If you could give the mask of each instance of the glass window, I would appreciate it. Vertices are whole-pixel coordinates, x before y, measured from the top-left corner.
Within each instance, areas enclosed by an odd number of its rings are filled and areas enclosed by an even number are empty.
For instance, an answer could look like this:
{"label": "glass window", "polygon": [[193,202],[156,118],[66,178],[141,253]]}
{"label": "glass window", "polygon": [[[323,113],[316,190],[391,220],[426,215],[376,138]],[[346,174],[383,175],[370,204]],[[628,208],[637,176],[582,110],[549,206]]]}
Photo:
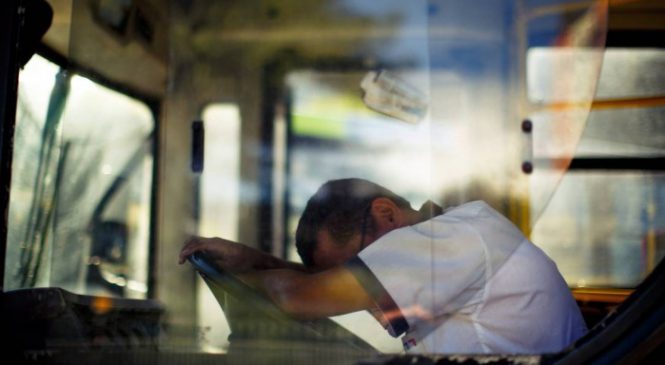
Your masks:
{"label": "glass window", "polygon": [[591,112],[575,155],[581,157],[615,157],[619,156],[628,157],[656,157],[665,155],[665,104],[660,106],[648,107],[612,108],[595,110]]}
{"label": "glass window", "polygon": [[665,175],[660,173],[651,175],[638,172],[618,172],[572,171],[565,176],[542,216],[534,227],[531,238],[554,259],[570,286],[575,287],[635,287],[655,266],[662,259],[665,252]]}
{"label": "glass window", "polygon": [[665,93],[665,49],[651,48],[610,48],[605,51],[600,79],[597,88],[596,99],[603,100],[608,99],[662,97]]}
{"label": "glass window", "polygon": [[[222,237],[234,241],[238,240],[239,209],[240,117],[237,104],[212,104],[205,108],[202,115],[204,123],[205,137],[205,156],[204,169],[200,177],[199,205],[200,209],[198,234],[205,237]],[[228,338],[230,331],[226,318],[217,301],[205,283],[199,279],[197,287],[197,304],[198,326],[201,333],[201,343],[204,350],[210,352],[225,352],[228,346]]]}
{"label": "glass window", "polygon": [[585,124],[577,124],[572,127],[582,130],[571,163],[572,169],[563,178],[551,199],[539,192],[543,185],[539,183],[559,164],[566,164],[566,149],[557,148],[556,139],[563,138],[575,144],[569,137],[571,126],[565,123],[571,115],[587,113],[575,104],[575,96],[556,94],[556,81],[545,77],[536,70],[544,70],[557,62],[562,53],[554,49],[542,49],[530,51],[529,93],[533,102],[539,101],[543,110],[533,115],[533,151],[536,161],[536,170],[531,178],[532,205],[547,206],[542,215],[532,217],[535,224],[531,237],[555,260],[569,284],[574,287],[620,287],[631,288],[637,286],[663,257],[663,231],[665,224],[665,183],[659,162],[665,155],[665,105],[662,101],[665,91],[662,87],[664,51],[656,49],[610,49],[605,51],[596,92]]}
{"label": "glass window", "polygon": [[[347,288],[339,285],[325,304],[311,304],[323,283],[315,280],[295,307],[304,313],[287,314],[293,308],[260,296],[276,287],[252,289],[255,277],[225,273],[222,260],[215,261],[219,273],[190,261],[178,266],[175,259],[190,236],[220,237],[278,256],[252,268],[298,268],[283,281],[324,268],[299,266],[294,234],[308,199],[328,180],[356,177],[375,181],[407,199],[416,211],[429,199],[445,209],[482,199],[513,222],[553,259],[571,287],[635,287],[665,254],[665,175],[661,167],[638,167],[662,159],[664,150],[663,53],[658,49],[604,49],[608,2],[583,0],[463,1],[344,0],[301,2],[74,0],[51,2],[59,15],[45,44],[90,78],[36,56],[21,74],[4,288],[58,287],[81,294],[158,300],[112,300],[132,308],[151,307],[159,324],[149,349],[156,357],[234,363],[355,363],[381,352],[466,353],[483,352],[548,353],[569,345],[577,336],[549,346],[518,347],[538,335],[552,340],[550,325],[526,326],[555,317],[537,311],[561,297],[572,314],[577,310],[553,266],[537,265],[522,275],[498,275],[517,248],[532,249],[511,225],[505,241],[486,220],[475,235],[466,235],[465,215],[440,234],[430,229],[420,240],[412,226],[432,217],[405,209],[393,217],[407,217],[379,232],[377,221],[356,206],[332,217],[327,207],[314,215],[322,219],[353,218],[339,226],[353,240],[326,240],[316,224],[312,250],[347,263],[366,249],[368,271],[380,285],[365,286],[366,294],[378,295],[358,312],[309,321],[307,310],[320,309],[328,316],[352,309],[326,310],[346,302]],[[191,120],[203,119],[205,129],[204,170],[200,173],[191,170]],[[409,318],[413,337],[393,338],[386,322],[401,313]],[[145,319],[132,320],[109,339],[134,350],[134,327]],[[481,327],[490,330],[497,347],[464,338]],[[542,275],[549,267],[557,290],[544,296]],[[402,240],[380,235],[399,227],[411,233]],[[534,280],[531,287],[514,284],[514,278]],[[273,271],[258,278],[267,282],[281,276]],[[125,94],[149,96],[150,106]],[[520,335],[514,346],[501,332]],[[497,327],[473,320],[498,319]],[[528,305],[503,305],[516,298]],[[510,295],[491,291],[503,285]],[[502,307],[499,316],[490,307],[495,303]],[[381,260],[370,262],[373,249]],[[529,261],[511,268],[527,269]],[[530,251],[548,264],[538,250]],[[68,16],[57,9],[69,6]]]}
{"label": "glass window", "polygon": [[21,73],[14,156],[9,221],[8,246],[5,286],[10,289],[43,286],[56,286],[81,294],[93,294],[143,298],[147,296],[150,217],[153,165],[152,146],[154,119],[149,107],[137,100],[102,86],[84,77],[63,69],[39,57],[35,57]]}

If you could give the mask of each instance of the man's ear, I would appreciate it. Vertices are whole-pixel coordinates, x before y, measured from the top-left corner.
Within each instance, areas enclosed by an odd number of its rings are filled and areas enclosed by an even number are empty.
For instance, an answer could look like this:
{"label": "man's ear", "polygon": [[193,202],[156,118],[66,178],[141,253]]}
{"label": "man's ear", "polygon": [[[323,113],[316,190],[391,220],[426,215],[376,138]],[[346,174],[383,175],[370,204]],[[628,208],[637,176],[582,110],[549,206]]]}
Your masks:
{"label": "man's ear", "polygon": [[372,215],[377,232],[381,235],[394,229],[402,227],[404,224],[404,216],[401,209],[389,198],[380,197],[373,200],[371,204],[370,213]]}

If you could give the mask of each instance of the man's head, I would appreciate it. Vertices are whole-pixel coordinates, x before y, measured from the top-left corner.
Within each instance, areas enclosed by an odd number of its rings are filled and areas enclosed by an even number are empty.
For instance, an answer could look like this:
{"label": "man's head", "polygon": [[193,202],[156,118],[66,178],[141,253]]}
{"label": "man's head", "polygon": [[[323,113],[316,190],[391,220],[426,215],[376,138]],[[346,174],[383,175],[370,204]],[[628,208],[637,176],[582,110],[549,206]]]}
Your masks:
{"label": "man's head", "polygon": [[384,187],[363,179],[352,178],[328,181],[310,198],[300,219],[296,233],[296,245],[300,256],[305,266],[323,269],[342,263],[355,255],[363,248],[391,230],[410,224],[413,220],[413,212],[409,202]]}

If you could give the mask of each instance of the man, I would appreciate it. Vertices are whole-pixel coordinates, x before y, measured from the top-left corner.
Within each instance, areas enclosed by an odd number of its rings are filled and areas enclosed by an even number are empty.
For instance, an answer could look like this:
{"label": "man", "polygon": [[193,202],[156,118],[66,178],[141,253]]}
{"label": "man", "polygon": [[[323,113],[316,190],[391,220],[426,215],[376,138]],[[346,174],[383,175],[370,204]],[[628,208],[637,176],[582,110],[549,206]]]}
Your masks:
{"label": "man", "polygon": [[188,241],[180,254],[180,263],[196,251],[206,251],[222,269],[237,274],[276,303],[282,310],[297,318],[319,318],[368,309],[393,336],[401,336],[406,351],[420,353],[535,353],[559,351],[584,334],[586,327],[569,289],[552,261],[539,249],[526,239],[514,225],[483,202],[477,201],[443,211],[429,202],[416,212],[404,198],[374,183],[359,178],[327,181],[308,202],[296,231],[296,246],[304,264],[287,262],[249,247],[217,238],[195,238]]}

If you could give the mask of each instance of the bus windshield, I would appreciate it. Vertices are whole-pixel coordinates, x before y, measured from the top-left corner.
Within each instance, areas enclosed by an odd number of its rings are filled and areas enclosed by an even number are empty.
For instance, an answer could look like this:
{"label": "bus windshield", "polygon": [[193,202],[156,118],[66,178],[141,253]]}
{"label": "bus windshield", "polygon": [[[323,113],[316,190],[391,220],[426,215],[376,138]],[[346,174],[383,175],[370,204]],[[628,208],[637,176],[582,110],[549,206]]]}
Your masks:
{"label": "bus windshield", "polygon": [[[20,298],[16,303],[45,300],[38,290],[53,290],[73,315],[47,328],[84,328],[74,340],[46,330],[43,349],[85,346],[116,351],[121,343],[134,350],[160,350],[160,362],[183,360],[178,353],[260,363],[350,363],[381,354],[500,353],[508,350],[526,356],[563,350],[574,341],[529,350],[493,333],[480,312],[494,287],[489,284],[526,241],[543,263],[523,280],[550,275],[581,316],[578,339],[637,288],[665,256],[665,127],[665,49],[656,37],[620,38],[615,27],[631,27],[630,12],[648,8],[622,2],[566,0],[399,1],[344,0],[251,2],[207,0],[47,0],[55,17],[36,54],[19,73],[3,290]],[[327,288],[324,274],[339,267],[354,278],[339,276],[330,288],[341,297],[325,315],[307,317],[323,306],[286,306],[261,284],[278,282],[280,270],[248,279],[245,272],[295,268],[321,280],[311,287]],[[201,237],[225,239],[271,263],[261,266],[243,255],[248,270],[236,272],[207,245],[195,255],[180,257],[182,248]],[[387,189],[370,195],[367,185],[316,206],[328,181],[371,181]],[[404,232],[408,244],[383,252],[378,248],[407,226],[419,233],[429,227],[422,248]],[[403,215],[390,216],[386,231],[372,205],[386,196]],[[477,230],[472,222],[436,231],[431,220],[464,220],[471,211],[486,222]],[[343,237],[359,241],[351,254],[330,243]],[[505,315],[517,329],[528,302],[514,304],[522,312]],[[388,309],[397,309],[409,330],[400,331]],[[457,234],[455,249],[438,251],[451,232]],[[443,331],[447,323],[468,320],[478,325]],[[370,272],[379,289],[355,271],[359,265]],[[360,286],[366,301],[347,299]],[[479,338],[470,348],[456,343],[470,338]],[[555,322],[554,310],[541,317]],[[347,207],[333,213],[332,203]]]}

